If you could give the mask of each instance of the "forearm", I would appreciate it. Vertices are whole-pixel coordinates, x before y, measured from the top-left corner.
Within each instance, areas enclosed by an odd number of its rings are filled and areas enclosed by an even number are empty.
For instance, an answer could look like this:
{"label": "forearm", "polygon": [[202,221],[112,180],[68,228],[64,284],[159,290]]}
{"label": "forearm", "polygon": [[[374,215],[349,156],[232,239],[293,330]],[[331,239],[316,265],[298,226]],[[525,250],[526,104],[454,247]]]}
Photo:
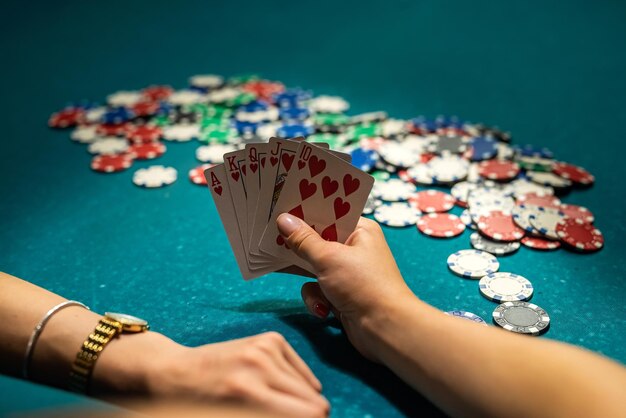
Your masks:
{"label": "forearm", "polygon": [[[450,317],[415,298],[380,309],[372,317],[364,319],[363,327],[378,358],[403,379],[442,408],[455,416],[500,416],[505,410],[508,416],[531,416],[536,417],[598,415],[610,416],[623,399],[626,383],[626,374],[620,366],[598,356],[564,344],[522,336]],[[569,391],[562,391],[563,382],[567,382]]]}
{"label": "forearm", "polygon": [[[0,329],[0,373],[21,377],[22,364],[28,340],[37,324],[49,309],[66,300],[60,296],[4,273],[0,273],[0,319],[4,325]],[[148,372],[154,368],[148,362],[157,362],[163,350],[174,349],[177,345],[170,340],[157,333],[149,332],[135,335],[122,335],[109,343],[96,364],[92,378],[92,394],[103,395],[113,393],[144,393],[148,390],[146,381]],[[54,386],[65,388],[67,384],[71,366],[81,345],[88,335],[93,331],[101,316],[84,308],[74,306],[58,311],[47,323],[34,347],[33,354],[29,369],[29,375],[32,380]]]}

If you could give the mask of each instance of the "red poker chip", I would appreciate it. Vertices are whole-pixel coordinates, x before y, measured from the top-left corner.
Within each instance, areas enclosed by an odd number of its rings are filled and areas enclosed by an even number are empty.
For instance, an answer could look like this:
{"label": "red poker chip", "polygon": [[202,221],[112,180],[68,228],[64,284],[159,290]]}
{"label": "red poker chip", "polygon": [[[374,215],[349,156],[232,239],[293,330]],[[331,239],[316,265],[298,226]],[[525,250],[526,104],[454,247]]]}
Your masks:
{"label": "red poker chip", "polygon": [[559,208],[564,215],[569,218],[580,219],[588,223],[593,223],[595,219],[593,214],[590,210],[585,207],[571,204],[561,204]]}
{"label": "red poker chip", "polygon": [[488,160],[482,162],[478,165],[479,175],[484,178],[501,181],[514,179],[520,173],[520,168],[518,164],[514,162],[503,160]]}
{"label": "red poker chip", "polygon": [[414,179],[408,174],[408,170],[401,170],[397,172],[398,176],[402,181],[415,184],[416,183]]}
{"label": "red poker chip", "polygon": [[133,158],[131,154],[123,154],[99,155],[93,157],[91,162],[91,166],[92,170],[105,173],[119,172],[130,168],[133,162]]}
{"label": "red poker chip", "polygon": [[284,91],[286,87],[281,83],[277,82],[263,81],[251,81],[246,83],[242,87],[242,89],[247,92],[255,94],[259,98],[271,101],[273,96]]}
{"label": "red poker chip", "polygon": [[153,159],[162,156],[166,151],[166,147],[163,143],[155,142],[153,143],[140,143],[131,145],[128,152],[134,159],[141,160]]}
{"label": "red poker chip", "polygon": [[590,185],[594,183],[595,177],[584,168],[563,162],[556,162],[553,167],[553,173],[564,178],[569,180],[575,183],[583,185]]}
{"label": "red poker chip", "polygon": [[363,138],[359,140],[359,147],[366,150],[377,150],[388,141],[381,137],[366,137],[368,138]]}
{"label": "red poker chip", "polygon": [[96,129],[97,134],[104,136],[123,136],[127,130],[129,125],[125,123],[120,124],[99,124]]}
{"label": "red poker chip", "polygon": [[449,194],[436,190],[429,189],[429,190],[422,191],[417,193],[408,200],[409,204],[424,213],[442,212],[446,212],[453,208],[455,203],[455,198]]}
{"label": "red poker chip", "polygon": [[66,108],[62,110],[51,115],[48,121],[48,125],[53,128],[61,128],[61,129],[75,126],[85,121],[86,112],[82,109],[78,108]]}
{"label": "red poker chip", "polygon": [[439,238],[447,238],[457,236],[464,232],[466,227],[459,217],[455,215],[446,213],[430,213],[421,217],[417,222],[417,229],[426,235]]}
{"label": "red poker chip", "polygon": [[488,215],[484,215],[479,217],[477,225],[480,232],[487,237],[497,241],[517,241],[524,237],[524,230],[517,226],[514,222],[510,212],[500,211],[491,211]]}
{"label": "red poker chip", "polygon": [[601,232],[591,224],[580,219],[570,218],[566,218],[557,223],[555,230],[561,241],[570,247],[585,252],[595,251],[602,248],[604,244],[604,238]]}
{"label": "red poker chip", "polygon": [[435,157],[436,157],[436,154],[432,153],[422,153],[420,157],[421,159],[421,163],[425,164],[427,163]]}
{"label": "red poker chip", "polygon": [[175,91],[172,87],[165,85],[154,85],[143,89],[141,94],[147,99],[151,101],[156,101],[165,100]]}
{"label": "red poker chip", "polygon": [[207,185],[206,179],[204,175],[204,171],[216,165],[217,164],[203,164],[194,168],[189,171],[189,178],[192,183],[198,185]]}
{"label": "red poker chip", "polygon": [[553,250],[557,249],[561,247],[561,243],[559,241],[555,241],[543,239],[538,237],[527,236],[521,239],[521,243],[527,247],[538,250]]}
{"label": "red poker chip", "polygon": [[549,195],[542,195],[535,193],[529,193],[523,195],[517,196],[518,203],[522,203],[525,205],[533,205],[545,207],[550,207],[558,209],[561,207],[561,201],[557,197]]}
{"label": "red poker chip", "polygon": [[160,105],[157,101],[141,101],[132,106],[132,112],[138,117],[147,116],[151,116],[155,114],[159,111]]}
{"label": "red poker chip", "polygon": [[162,131],[160,127],[151,125],[142,125],[140,126],[135,126],[127,130],[126,135],[127,139],[131,142],[136,143],[150,143],[158,141],[162,135]]}

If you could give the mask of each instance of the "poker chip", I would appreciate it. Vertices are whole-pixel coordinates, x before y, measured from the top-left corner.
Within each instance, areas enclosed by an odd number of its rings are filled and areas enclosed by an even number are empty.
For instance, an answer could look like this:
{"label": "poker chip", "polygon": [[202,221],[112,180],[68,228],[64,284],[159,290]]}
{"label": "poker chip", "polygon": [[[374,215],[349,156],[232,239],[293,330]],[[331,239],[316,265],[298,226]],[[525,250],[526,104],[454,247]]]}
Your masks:
{"label": "poker chip", "polygon": [[168,126],[162,129],[162,136],[164,140],[170,141],[181,142],[186,142],[199,137],[200,133],[199,127],[195,125],[188,125],[180,124],[178,125]]}
{"label": "poker chip", "polygon": [[90,144],[101,138],[97,133],[97,126],[91,125],[77,126],[70,134],[70,139],[73,141],[84,144]]}
{"label": "poker chip", "polygon": [[465,229],[465,225],[456,215],[445,213],[430,213],[421,217],[417,222],[417,227],[419,231],[428,236],[440,238],[447,238],[460,235]]}
{"label": "poker chip", "polygon": [[432,177],[428,168],[424,165],[417,165],[419,166],[412,167],[405,171],[405,177],[409,179],[404,181],[411,181],[411,182],[423,185],[433,185],[435,182],[434,178]]}
{"label": "poker chip", "polygon": [[352,160],[352,165],[353,165],[363,171],[371,171],[375,166],[376,162],[378,159],[378,155],[375,151],[371,150],[364,150],[360,148],[357,148],[350,152]]}
{"label": "poker chip", "polygon": [[517,197],[516,200],[526,205],[533,205],[547,207],[559,208],[561,205],[561,201],[557,197],[550,195],[543,195],[535,193],[531,193],[523,195]]}
{"label": "poker chip", "polygon": [[456,200],[450,195],[433,189],[419,192],[410,197],[408,201],[412,206],[425,213],[440,212],[446,212],[453,208]]}
{"label": "poker chip", "polygon": [[364,206],[362,213],[364,215],[369,215],[373,213],[376,209],[377,208],[383,204],[383,202],[377,199],[370,195],[367,200]]}
{"label": "poker chip", "polygon": [[519,204],[513,208],[511,212],[514,223],[528,233],[532,233],[535,229],[532,225],[530,221],[530,217],[534,216],[537,206],[531,205]]}
{"label": "poker chip", "polygon": [[447,260],[448,268],[454,273],[465,278],[479,278],[498,271],[499,267],[499,261],[490,253],[478,250],[461,250],[450,255]]}
{"label": "poker chip", "polygon": [[308,105],[310,110],[315,112],[326,113],[341,113],[346,111],[349,107],[349,103],[342,98],[337,96],[329,96],[323,95],[311,99]]}
{"label": "poker chip", "polygon": [[507,242],[502,242],[494,241],[482,236],[477,232],[473,232],[470,237],[470,240],[472,247],[479,250],[488,252],[495,255],[505,255],[510,254],[516,251],[520,248],[521,244],[517,241]]}
{"label": "poker chip", "polygon": [[550,324],[550,318],[547,312],[537,305],[527,302],[513,301],[515,302],[505,302],[496,307],[492,314],[493,320],[496,324],[509,331],[523,334],[527,334],[535,336],[540,335],[548,329]]}
{"label": "poker chip", "polygon": [[107,96],[107,103],[112,107],[130,107],[137,103],[141,101],[144,97],[141,92],[135,91],[119,91]]}
{"label": "poker chip", "polygon": [[126,140],[114,137],[105,137],[94,142],[90,144],[87,149],[89,153],[94,154],[106,154],[110,155],[123,153],[127,151],[129,147]]}
{"label": "poker chip", "polygon": [[479,161],[491,159],[497,156],[499,151],[497,142],[492,138],[480,136],[472,138],[471,143],[472,152],[471,159],[473,161]]}
{"label": "poker chip", "polygon": [[571,204],[560,204],[559,209],[565,216],[569,218],[580,219],[588,223],[593,223],[595,219],[591,211],[585,207]]}
{"label": "poker chip", "polygon": [[554,188],[547,186],[543,186],[529,181],[525,179],[515,179],[511,184],[514,196],[517,198],[521,196],[526,195],[532,193],[539,195],[554,195]]}
{"label": "poker chip", "polygon": [[381,200],[390,202],[405,201],[409,199],[416,191],[414,184],[406,183],[399,179],[390,179],[386,181],[375,182],[372,192],[375,197]]}
{"label": "poker chip", "polygon": [[544,147],[538,147],[530,144],[526,144],[522,146],[515,146],[514,149],[518,155],[529,157],[553,158],[553,153],[548,149]]}
{"label": "poker chip", "polygon": [[134,144],[129,147],[128,152],[134,159],[139,160],[144,160],[153,159],[162,156],[166,151],[166,146],[161,143],[156,142],[154,143]]}
{"label": "poker chip", "polygon": [[224,83],[224,79],[222,76],[213,74],[203,74],[199,75],[194,75],[189,78],[189,84],[192,86],[207,89],[215,89],[221,87]]}
{"label": "poker chip", "polygon": [[585,169],[581,167],[566,163],[562,162],[555,162],[553,169],[553,173],[576,184],[583,185],[587,186],[593,184],[595,180],[595,177]]}
{"label": "poker chip", "polygon": [[128,154],[114,154],[112,155],[97,155],[92,158],[91,165],[91,169],[98,172],[108,173],[119,172],[127,169],[131,167],[133,162],[133,157]]}
{"label": "poker chip", "polygon": [[520,173],[520,168],[518,164],[514,162],[503,160],[488,160],[480,163],[478,167],[479,173],[483,178],[500,181],[514,179]]}
{"label": "poker chip", "polygon": [[194,104],[199,103],[205,99],[205,96],[201,93],[195,90],[184,89],[182,90],[175,91],[167,97],[167,101],[171,104],[175,106],[189,106]]}
{"label": "poker chip", "polygon": [[536,183],[544,186],[548,186],[552,187],[556,189],[563,189],[572,186],[572,182],[565,178],[557,175],[553,173],[549,172],[527,171],[526,176],[532,181]]}
{"label": "poker chip", "polygon": [[557,249],[561,247],[561,243],[558,241],[554,241],[532,236],[525,236],[521,241],[522,244],[527,247],[538,250],[553,250]]}
{"label": "poker chip", "polygon": [[536,210],[529,216],[530,223],[539,233],[548,238],[555,240],[559,239],[555,229],[558,222],[559,222],[566,216],[558,209],[538,206]]}
{"label": "poker chip", "polygon": [[392,227],[405,227],[413,225],[417,222],[421,213],[416,209],[405,202],[393,202],[395,203],[384,204],[375,208],[373,214],[375,220],[384,225]]}
{"label": "poker chip", "polygon": [[473,220],[472,219],[470,214],[468,210],[463,210],[463,211],[459,217],[466,227],[472,229],[472,230],[476,230],[477,228]]}
{"label": "poker chip", "polygon": [[411,150],[404,147],[402,143],[391,142],[387,142],[378,147],[377,151],[381,158],[388,163],[398,167],[411,167],[420,162],[421,157],[420,153]]}
{"label": "poker chip", "polygon": [[159,140],[162,134],[161,128],[157,126],[143,125],[130,128],[126,131],[126,136],[129,141],[133,143],[146,143],[155,142]]}
{"label": "poker chip", "polygon": [[160,165],[156,165],[146,168],[138,169],[133,175],[133,183],[138,186],[148,188],[159,188],[174,183],[177,178],[177,171],[173,168]]}
{"label": "poker chip", "polygon": [[463,319],[478,323],[483,325],[487,325],[486,321],[484,319],[477,315],[473,313],[467,311],[459,310],[455,310],[451,311],[443,312],[447,315]]}
{"label": "poker chip", "polygon": [[61,129],[75,126],[85,121],[85,110],[79,108],[75,108],[66,108],[62,110],[51,115],[48,121],[48,125],[52,128],[61,128]]}
{"label": "poker chip", "polygon": [[597,251],[603,247],[604,243],[604,238],[600,230],[596,228],[591,224],[585,222],[581,219],[577,218],[564,218],[557,223],[555,230],[558,237],[563,243],[567,244],[570,248],[585,252]]}
{"label": "poker chip", "polygon": [[516,241],[521,239],[524,235],[524,230],[518,227],[514,222],[510,212],[495,210],[486,215],[480,216],[477,223],[478,230],[487,237],[497,241]]}
{"label": "poker chip", "polygon": [[471,183],[467,181],[463,181],[455,184],[451,189],[451,194],[456,200],[456,202],[459,206],[466,207],[468,203],[468,199],[470,192],[474,190],[479,187],[475,183]]}
{"label": "poker chip", "polygon": [[204,171],[216,165],[214,164],[202,164],[190,170],[188,174],[190,180],[193,184],[200,185],[207,185],[206,179],[204,175]]}
{"label": "poker chip", "polygon": [[467,175],[469,168],[469,163],[461,157],[454,155],[444,155],[439,157],[435,157],[429,161],[426,165],[434,181],[440,183],[448,183],[460,181],[467,177]]}
{"label": "poker chip", "polygon": [[406,127],[406,121],[397,119],[388,119],[381,122],[380,126],[381,130],[381,135],[385,137],[395,137],[403,135],[407,132]]}
{"label": "poker chip", "polygon": [[468,149],[468,140],[460,136],[454,135],[438,135],[435,140],[428,149],[429,152],[440,155],[449,154],[461,154],[465,153]]}
{"label": "poker chip", "polygon": [[226,153],[231,152],[236,150],[236,147],[232,145],[220,145],[216,144],[216,145],[205,146],[201,146],[196,149],[196,158],[201,162],[218,164],[223,162],[223,155]]}
{"label": "poker chip", "polygon": [[170,86],[164,85],[153,85],[143,89],[141,92],[143,98],[152,101],[166,100],[174,91]]}
{"label": "poker chip", "polygon": [[494,272],[486,275],[480,279],[479,284],[480,293],[489,300],[500,303],[500,302],[523,301],[529,300],[533,294],[533,287],[530,281],[522,276],[506,272]]}

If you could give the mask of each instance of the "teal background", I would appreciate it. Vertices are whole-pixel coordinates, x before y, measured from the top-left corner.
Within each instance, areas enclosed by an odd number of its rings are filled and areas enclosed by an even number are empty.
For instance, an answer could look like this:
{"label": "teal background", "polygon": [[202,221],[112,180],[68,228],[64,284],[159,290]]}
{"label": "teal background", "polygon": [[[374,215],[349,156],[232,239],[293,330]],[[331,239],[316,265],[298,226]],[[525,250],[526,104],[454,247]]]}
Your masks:
{"label": "teal background", "polygon": [[[48,115],[69,101],[83,98],[99,100],[119,89],[136,89],[158,82],[184,88],[188,76],[207,72],[228,75],[253,72],[322,94],[340,94],[352,103],[351,113],[386,109],[393,117],[407,118],[417,115],[454,114],[511,130],[517,143],[541,144],[552,149],[558,158],[584,166],[596,175],[596,185],[589,190],[574,192],[563,200],[591,208],[606,239],[606,248],[593,255],[580,255],[564,251],[541,253],[524,248],[512,256],[500,258],[501,270],[522,274],[534,282],[534,301],[549,312],[553,323],[546,337],[579,345],[626,363],[626,335],[624,246],[624,144],[626,81],[626,3],[618,1],[572,2],[405,1],[216,2],[198,1],[144,1],[3,3],[0,29],[2,97],[0,107],[0,269],[82,302],[96,311],[124,311],[149,319],[155,329],[186,345],[198,345],[273,330],[281,331],[321,379],[336,417],[369,416],[440,415],[439,411],[388,372],[363,360],[336,329],[307,315],[299,299],[300,277],[272,275],[248,283],[241,280],[208,191],[187,182],[187,171],[195,165],[194,144],[168,144],[168,153],[157,162],[179,169],[179,182],[159,190],[140,190],[131,183],[132,171],[102,176],[89,170],[90,158],[84,147],[70,142],[67,132],[51,131],[46,126]],[[384,230],[406,280],[418,296],[443,310],[466,309],[489,319],[495,305],[479,295],[476,282],[460,279],[447,272],[445,261],[450,252],[469,247],[469,232],[450,240],[431,240],[412,229]],[[0,413],[84,402],[72,395],[0,377]]]}

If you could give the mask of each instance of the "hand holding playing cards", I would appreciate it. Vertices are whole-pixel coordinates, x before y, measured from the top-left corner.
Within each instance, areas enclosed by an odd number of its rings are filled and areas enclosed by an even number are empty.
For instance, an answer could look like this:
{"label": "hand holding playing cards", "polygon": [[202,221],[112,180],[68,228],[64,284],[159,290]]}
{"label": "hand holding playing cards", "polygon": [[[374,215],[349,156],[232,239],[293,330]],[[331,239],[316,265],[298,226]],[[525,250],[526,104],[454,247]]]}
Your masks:
{"label": "hand holding playing cards", "polygon": [[341,321],[352,344],[366,357],[373,360],[378,360],[376,354],[368,350],[367,337],[364,332],[363,324],[368,318],[385,311],[385,304],[396,303],[406,298],[416,298],[404,281],[387,244],[380,226],[374,221],[361,217],[355,230],[344,244],[326,241],[314,230],[299,219],[288,214],[281,214],[277,221],[278,227],[292,251],[312,265],[318,279],[317,283],[306,283],[302,289],[302,295],[307,308],[317,317],[325,317],[331,309]]}
{"label": "hand holding playing cards", "polygon": [[325,417],[329,411],[329,402],[320,394],[321,384],[308,367],[283,337],[279,333],[270,332],[246,338],[207,345],[195,348],[183,347],[181,351],[176,351],[165,361],[167,373],[161,373],[157,379],[155,393],[160,396],[191,397],[201,401],[232,401],[256,406],[283,416],[312,417]]}

